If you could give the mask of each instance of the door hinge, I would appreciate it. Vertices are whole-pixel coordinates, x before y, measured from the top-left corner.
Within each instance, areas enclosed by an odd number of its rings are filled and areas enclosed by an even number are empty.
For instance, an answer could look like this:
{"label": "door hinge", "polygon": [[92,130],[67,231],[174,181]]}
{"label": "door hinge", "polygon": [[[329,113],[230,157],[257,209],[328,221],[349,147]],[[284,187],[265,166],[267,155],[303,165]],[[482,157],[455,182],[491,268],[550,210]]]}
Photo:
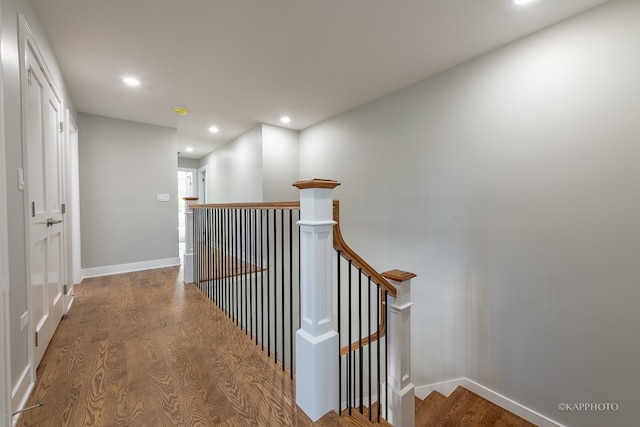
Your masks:
{"label": "door hinge", "polygon": [[35,347],[38,347],[38,331],[36,331],[35,334]]}
{"label": "door hinge", "polygon": [[27,82],[28,86],[31,86],[32,84],[32,69],[29,69],[28,72],[27,78]]}
{"label": "door hinge", "polygon": [[63,122],[59,122],[59,131],[62,133],[64,130],[64,124]]}
{"label": "door hinge", "polygon": [[35,217],[35,201],[32,201],[31,207],[32,209],[31,208],[32,212],[32,217]]}
{"label": "door hinge", "polygon": [[68,284],[65,284],[63,287],[63,293],[65,296],[68,295]]}
{"label": "door hinge", "polygon": [[62,203],[61,206],[61,213],[64,214],[66,213],[66,203]]}

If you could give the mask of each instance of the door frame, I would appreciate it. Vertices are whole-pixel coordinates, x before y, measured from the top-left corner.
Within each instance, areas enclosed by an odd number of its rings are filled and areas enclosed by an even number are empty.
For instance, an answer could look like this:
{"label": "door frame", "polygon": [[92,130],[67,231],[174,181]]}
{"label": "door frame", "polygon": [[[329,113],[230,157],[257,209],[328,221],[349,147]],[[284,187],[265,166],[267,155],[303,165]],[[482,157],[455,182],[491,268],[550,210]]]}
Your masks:
{"label": "door frame", "polygon": [[193,174],[193,179],[194,179],[192,183],[193,188],[192,189],[192,193],[189,197],[197,197],[199,193],[199,187],[198,183],[199,175],[199,169],[178,167],[178,172],[192,172]]}
{"label": "door frame", "polygon": [[64,110],[64,139],[63,144],[65,165],[63,171],[66,208],[65,220],[67,269],[66,280],[68,287],[68,293],[64,297],[64,315],[68,313],[74,298],[74,286],[82,282],[80,243],[80,220],[79,197],[79,162],[78,127],[68,108]]}
{"label": "door frame", "polygon": [[[26,139],[28,134],[27,129],[27,90],[26,86],[27,62],[27,51],[31,49],[55,95],[60,101],[61,112],[65,109],[64,100],[55,80],[44,59],[35,37],[23,15],[19,13],[19,41],[21,88],[21,115],[23,119],[21,124],[22,132],[22,144],[25,187],[23,194],[25,222],[25,239],[26,283],[26,287],[28,318],[27,338],[28,344],[28,384],[23,397],[18,392],[14,398],[22,400],[15,407],[20,407],[25,404],[27,398],[35,382],[37,366],[34,366],[35,348],[35,323],[33,317],[33,302],[31,273],[32,269],[31,260],[31,245],[30,214],[30,203],[31,199],[29,181],[28,147]],[[66,256],[63,250],[60,256]],[[23,387],[24,383],[15,385]]]}

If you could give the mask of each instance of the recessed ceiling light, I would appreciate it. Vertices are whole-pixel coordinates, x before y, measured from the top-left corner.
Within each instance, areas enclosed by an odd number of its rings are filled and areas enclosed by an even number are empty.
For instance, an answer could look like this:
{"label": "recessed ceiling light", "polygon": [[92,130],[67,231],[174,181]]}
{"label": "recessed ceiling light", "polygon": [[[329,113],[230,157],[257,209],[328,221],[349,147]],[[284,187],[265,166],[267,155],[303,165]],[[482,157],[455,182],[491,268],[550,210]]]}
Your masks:
{"label": "recessed ceiling light", "polygon": [[281,122],[285,124],[290,123],[291,120],[290,117],[286,116],[282,116],[280,119]]}
{"label": "recessed ceiling light", "polygon": [[186,151],[189,152],[193,152],[193,148],[191,147],[186,147]]}
{"label": "recessed ceiling light", "polygon": [[532,2],[532,0],[513,0],[514,3],[518,5],[521,5]]}
{"label": "recessed ceiling light", "polygon": [[139,86],[141,81],[136,78],[131,76],[126,76],[122,78],[122,79],[124,83],[130,86]]}
{"label": "recessed ceiling light", "polygon": [[210,128],[209,126],[209,131],[212,133],[217,133],[219,132],[219,128],[215,126],[211,126]]}

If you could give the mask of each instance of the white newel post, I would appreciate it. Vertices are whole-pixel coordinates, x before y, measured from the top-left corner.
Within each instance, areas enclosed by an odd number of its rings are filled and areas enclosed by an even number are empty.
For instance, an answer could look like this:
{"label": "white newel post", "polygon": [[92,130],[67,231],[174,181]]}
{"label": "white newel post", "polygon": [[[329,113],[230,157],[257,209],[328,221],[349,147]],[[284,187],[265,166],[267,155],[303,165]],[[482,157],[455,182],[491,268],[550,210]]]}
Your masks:
{"label": "white newel post", "polygon": [[193,212],[191,206],[199,199],[196,197],[185,197],[185,251],[183,261],[183,267],[184,283],[193,283],[194,279],[193,274],[194,274],[193,263],[194,251],[193,232],[194,228],[193,219]]}
{"label": "white newel post", "polygon": [[296,335],[296,403],[314,422],[331,410],[338,411],[339,337],[333,323],[333,225],[334,227],[332,190],[340,184],[336,181],[316,180],[300,181],[292,184],[300,190],[300,274],[301,326]]}
{"label": "white newel post", "polygon": [[415,427],[415,388],[411,381],[411,305],[411,279],[417,276],[415,274],[398,270],[392,270],[382,274],[397,290],[397,297],[388,297],[387,316],[387,339],[389,339],[389,396],[388,407],[389,411],[388,420],[394,427]]}

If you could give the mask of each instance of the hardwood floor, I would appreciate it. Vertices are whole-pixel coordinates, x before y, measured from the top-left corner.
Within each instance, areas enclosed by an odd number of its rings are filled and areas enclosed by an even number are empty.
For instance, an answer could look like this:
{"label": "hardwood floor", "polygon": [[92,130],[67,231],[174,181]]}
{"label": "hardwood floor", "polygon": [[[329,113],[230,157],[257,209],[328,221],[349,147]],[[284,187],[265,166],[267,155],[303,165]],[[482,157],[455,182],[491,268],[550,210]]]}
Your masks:
{"label": "hardwood floor", "polygon": [[[183,285],[179,270],[175,267],[88,279],[76,288],[75,302],[69,314],[60,324],[37,372],[37,383],[27,406],[43,402],[44,406],[22,414],[18,426],[283,426],[287,425],[310,426],[314,425],[295,404],[293,383],[289,376],[236,327],[228,327],[229,319],[222,313],[193,285]],[[320,421],[318,425],[337,425],[328,418]]]}
{"label": "hardwood floor", "polygon": [[[26,407],[43,402],[44,406],[22,413],[17,426],[132,426],[279,426],[323,427],[372,425],[366,416],[355,413],[350,417],[330,412],[314,424],[295,404],[294,383],[285,369],[250,339],[194,285],[184,285],[179,267],[175,267],[88,279],[75,288],[75,301],[69,314],[61,322],[38,368],[35,387]],[[436,396],[418,404],[417,426],[484,426],[501,425],[523,427],[533,425],[461,388],[447,398]]]}
{"label": "hardwood floor", "polygon": [[427,398],[416,405],[416,427],[451,427],[466,426],[489,427],[497,426],[514,427],[535,427],[535,425],[492,403],[463,387],[458,387],[446,398],[438,392],[432,392]]}
{"label": "hardwood floor", "polygon": [[202,282],[213,279],[217,279],[236,276],[263,271],[260,267],[228,254],[213,248],[205,244],[200,244],[198,256],[203,260],[199,272]]}

